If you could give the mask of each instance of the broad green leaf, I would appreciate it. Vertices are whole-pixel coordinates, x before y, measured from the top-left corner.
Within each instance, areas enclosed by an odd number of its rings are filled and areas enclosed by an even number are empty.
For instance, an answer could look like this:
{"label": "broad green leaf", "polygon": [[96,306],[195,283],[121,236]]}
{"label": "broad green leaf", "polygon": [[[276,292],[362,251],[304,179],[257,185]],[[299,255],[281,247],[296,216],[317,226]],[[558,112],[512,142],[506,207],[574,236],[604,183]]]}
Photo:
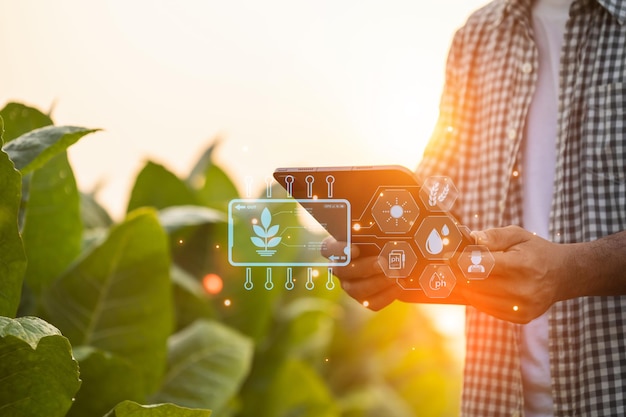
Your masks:
{"label": "broad green leaf", "polygon": [[56,324],[75,346],[88,345],[113,353],[126,359],[139,368],[146,382],[147,392],[157,389],[164,369],[167,339],[171,332],[173,320],[171,293],[170,264],[166,234],[161,227],[154,210],[144,209],[131,213],[125,222],[112,229],[108,238],[62,275],[44,294],[42,300],[44,308],[50,320]]}
{"label": "broad green leaf", "polygon": [[73,173],[65,152],[61,152],[33,174],[30,180],[29,195],[27,203],[23,228],[23,239],[28,261],[25,279],[27,284],[38,294],[66,269],[69,265],[80,253],[83,229],[80,214],[80,199]]}
{"label": "broad green leaf", "polygon": [[[339,312],[337,305],[332,301],[321,298],[322,294],[332,293],[325,289],[316,291],[319,295],[311,295],[311,291],[302,289],[306,294],[294,288],[293,292],[288,292],[291,302],[284,304],[280,304],[274,307],[276,313],[269,332],[265,335],[265,339],[259,342],[251,374],[242,390],[242,401],[245,411],[242,416],[255,416],[255,410],[266,408],[275,383],[279,378],[286,360],[295,359],[321,365],[325,369],[330,366],[336,366],[326,362],[328,346],[332,336],[334,324]],[[288,298],[286,293],[282,298]]]}
{"label": "broad green leaf", "polygon": [[195,190],[200,201],[203,205],[220,210],[226,211],[230,200],[240,197],[238,191],[233,182],[222,168],[215,164],[212,155],[217,144],[212,144],[203,154],[191,172],[187,182]]}
{"label": "broad green leaf", "polygon": [[128,361],[116,355],[90,347],[84,346],[74,348],[74,355],[80,366],[80,376],[82,380],[82,385],[70,410],[66,417],[97,416],[102,416],[120,402],[126,400],[141,401],[145,399],[144,392],[143,379],[140,371]]}
{"label": "broad green leaf", "polygon": [[210,408],[217,412],[225,406],[230,398],[234,396],[248,373],[252,359],[253,347],[251,341],[237,332],[217,322],[209,321],[198,321],[173,336],[169,340],[168,368],[162,387],[153,400],[157,402],[170,402],[196,408]]}
{"label": "broad green leaf", "polygon": [[[18,229],[18,217],[21,194],[21,177],[6,153],[0,150],[0,316],[15,317],[19,304],[24,272],[26,267],[26,258],[21,238]],[[2,119],[0,119],[0,133],[2,130]]]}
{"label": "broad green leaf", "polygon": [[207,148],[198,159],[196,163],[191,170],[189,175],[187,179],[187,183],[191,185],[192,188],[197,189],[201,188],[204,184],[205,178],[205,173],[208,166],[212,163],[213,157],[213,153],[219,144],[219,139],[217,139],[207,147]]}
{"label": "broad green leaf", "polygon": [[106,228],[110,227],[113,223],[113,221],[106,209],[97,201],[95,195],[91,193],[86,193],[80,192],[80,211],[83,224],[85,229]]}
{"label": "broad green leaf", "polygon": [[23,317],[15,319],[0,317],[0,416],[63,417],[72,404],[72,399],[80,386],[78,363],[73,359],[70,343],[55,327],[36,317]]}
{"label": "broad green leaf", "polygon": [[36,109],[20,103],[10,102],[0,112],[0,116],[5,120],[5,131],[3,137],[5,143],[9,142],[25,133],[29,132],[35,129],[54,124],[49,116]]}
{"label": "broad green leaf", "polygon": [[172,404],[141,405],[131,401],[124,401],[115,407],[115,408],[105,415],[105,417],[211,417],[211,410],[195,409],[187,408]]}
{"label": "broad green leaf", "polygon": [[81,127],[69,126],[47,126],[25,133],[4,146],[4,150],[7,152],[17,168],[24,174],[31,172],[43,166],[46,162],[59,153],[64,151],[70,146],[86,135],[97,131],[99,129],[90,129]]}
{"label": "broad green leaf", "polygon": [[153,207],[159,209],[172,206],[189,205],[195,205],[197,201],[193,193],[184,182],[171,172],[161,165],[148,161],[136,178],[135,183],[132,189],[127,211],[129,212],[140,207]]}
{"label": "broad green leaf", "polygon": [[164,208],[159,211],[159,218],[166,231],[171,232],[190,226],[196,226],[209,223],[225,222],[227,217],[225,214],[216,210],[200,206],[188,205],[186,206],[173,206]]}
{"label": "broad green leaf", "polygon": [[312,367],[304,362],[296,360],[287,360],[280,368],[276,377],[269,390],[267,401],[264,405],[263,412],[264,417],[276,417],[296,415],[302,417],[336,417],[340,416],[339,408],[325,383]]}
{"label": "broad green leaf", "polygon": [[175,309],[176,329],[180,330],[186,327],[198,319],[216,319],[216,313],[209,296],[200,282],[181,268],[172,264],[171,276],[173,285],[173,296]]}

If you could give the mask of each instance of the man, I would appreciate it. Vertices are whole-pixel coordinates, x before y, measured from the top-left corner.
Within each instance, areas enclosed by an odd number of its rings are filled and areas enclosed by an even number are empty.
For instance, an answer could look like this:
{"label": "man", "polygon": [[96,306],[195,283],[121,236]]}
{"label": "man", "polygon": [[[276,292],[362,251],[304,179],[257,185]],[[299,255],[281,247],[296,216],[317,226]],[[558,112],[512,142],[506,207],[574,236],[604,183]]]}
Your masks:
{"label": "man", "polygon": [[[487,246],[495,257],[495,267],[487,280],[460,287],[473,307],[467,307],[467,348],[462,407],[464,416],[549,416],[626,415],[626,296],[626,251],[626,49],[626,1],[610,0],[495,0],[473,14],[455,35],[449,55],[438,124],[416,173],[423,178],[432,175],[450,175],[460,192],[454,215],[475,232],[476,241]],[[352,265],[335,270],[348,294],[377,311],[395,299],[411,301],[411,291],[404,292],[382,274],[374,258],[358,258],[357,248]]]}

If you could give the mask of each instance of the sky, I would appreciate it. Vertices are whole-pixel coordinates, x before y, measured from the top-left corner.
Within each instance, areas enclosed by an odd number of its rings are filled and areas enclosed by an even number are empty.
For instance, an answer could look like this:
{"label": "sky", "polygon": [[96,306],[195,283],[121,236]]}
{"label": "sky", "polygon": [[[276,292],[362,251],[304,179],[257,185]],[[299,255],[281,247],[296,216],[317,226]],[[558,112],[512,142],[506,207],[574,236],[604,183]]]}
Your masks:
{"label": "sky", "polygon": [[[86,192],[100,186],[99,197],[117,219],[124,214],[131,183],[147,159],[163,164],[179,175],[186,175],[200,153],[219,137],[216,159],[242,189],[246,176],[262,187],[275,168],[289,166],[399,164],[414,169],[435,122],[447,51],[454,32],[472,11],[484,4],[486,0],[443,0],[432,2],[412,0],[171,0],[0,0],[0,107],[10,101],[18,101],[51,112],[56,124],[103,128],[102,132],[87,136],[69,150],[79,187]],[[447,314],[455,327],[459,315]],[[445,328],[445,317],[439,323]]]}

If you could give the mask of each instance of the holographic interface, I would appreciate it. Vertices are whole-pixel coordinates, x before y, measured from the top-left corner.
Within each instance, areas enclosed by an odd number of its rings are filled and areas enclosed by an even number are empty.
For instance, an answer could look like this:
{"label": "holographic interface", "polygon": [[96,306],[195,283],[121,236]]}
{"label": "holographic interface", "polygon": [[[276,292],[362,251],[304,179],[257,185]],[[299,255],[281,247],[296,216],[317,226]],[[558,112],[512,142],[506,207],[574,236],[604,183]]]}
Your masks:
{"label": "holographic interface", "polygon": [[[274,288],[272,276],[285,276],[287,289],[293,288],[294,268],[305,268],[307,272],[306,289],[313,289],[318,266],[327,269],[326,289],[334,289],[332,268],[350,265],[350,245],[357,245],[361,257],[374,256],[385,276],[407,291],[414,291],[420,302],[465,304],[463,297],[455,289],[460,283],[465,284],[488,277],[495,263],[493,256],[485,246],[476,245],[467,228],[461,225],[450,213],[460,194],[451,179],[444,176],[428,177],[421,184],[410,170],[398,166],[369,167],[281,168],[274,172],[275,181],[283,188],[274,191],[267,179],[266,198],[258,199],[249,198],[232,200],[229,205],[229,263],[246,268],[245,288],[251,289],[253,268],[264,267],[265,289]],[[331,253],[326,259],[320,255],[328,236],[345,243],[338,253]],[[279,268],[285,271],[272,271]]]}
{"label": "holographic interface", "polygon": [[[299,199],[236,199],[230,201],[228,210],[229,222],[228,254],[231,265],[248,267],[257,266],[275,267],[320,266],[332,267],[349,265],[350,259],[350,203],[343,199],[304,200]],[[328,258],[321,257],[321,251],[324,245],[324,240],[331,235],[345,237],[346,244],[342,252],[333,254]]]}

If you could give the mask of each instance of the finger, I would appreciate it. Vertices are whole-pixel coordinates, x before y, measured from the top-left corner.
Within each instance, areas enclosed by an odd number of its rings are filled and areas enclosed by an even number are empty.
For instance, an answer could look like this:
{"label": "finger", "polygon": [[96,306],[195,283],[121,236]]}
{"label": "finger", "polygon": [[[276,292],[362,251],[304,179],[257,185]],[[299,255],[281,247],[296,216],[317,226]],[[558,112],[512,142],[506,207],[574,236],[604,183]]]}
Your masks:
{"label": "finger", "polygon": [[371,310],[378,311],[383,308],[390,304],[398,298],[400,293],[403,290],[395,284],[388,286],[384,289],[362,300],[362,304]]}
{"label": "finger", "polygon": [[517,244],[528,240],[530,233],[523,229],[517,226],[506,226],[508,227],[490,229],[481,231],[472,231],[471,234],[474,238],[477,244],[486,246],[490,251],[503,251]]}
{"label": "finger", "polygon": [[[321,251],[322,256],[327,258],[332,255],[343,254],[346,246],[346,242],[336,240],[334,237],[330,236],[323,240]],[[350,253],[351,259],[359,258],[358,257],[360,253],[359,248],[355,245],[350,245]]]}
{"label": "finger", "polygon": [[377,257],[367,257],[363,258],[357,259],[345,267],[333,267],[333,274],[342,280],[349,280],[360,279],[380,274],[381,270]]}
{"label": "finger", "polygon": [[372,297],[376,294],[386,290],[391,287],[397,287],[394,281],[387,278],[382,275],[374,275],[372,276],[358,279],[341,281],[341,287],[353,297],[361,301]]}

